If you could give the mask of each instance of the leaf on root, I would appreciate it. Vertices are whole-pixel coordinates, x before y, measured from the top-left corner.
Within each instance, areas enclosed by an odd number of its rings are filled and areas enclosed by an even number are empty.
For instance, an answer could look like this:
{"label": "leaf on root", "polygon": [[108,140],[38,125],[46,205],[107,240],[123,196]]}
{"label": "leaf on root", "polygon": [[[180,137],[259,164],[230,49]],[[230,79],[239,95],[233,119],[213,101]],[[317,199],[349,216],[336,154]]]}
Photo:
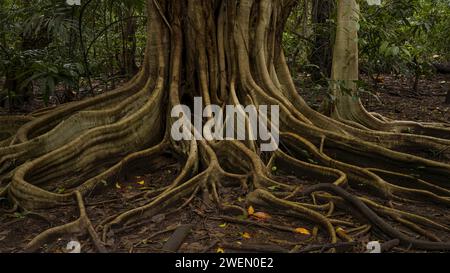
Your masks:
{"label": "leaf on root", "polygon": [[143,180],[136,183],[139,185],[145,185],[145,181]]}
{"label": "leaf on root", "polygon": [[264,212],[257,212],[251,215],[251,216],[257,219],[257,220],[261,220],[265,221],[266,220],[270,220],[271,218],[272,217],[268,214]]}
{"label": "leaf on root", "polygon": [[307,229],[299,227],[300,228],[297,228],[294,230],[296,234],[297,233],[305,235],[311,235],[311,234]]}
{"label": "leaf on root", "polygon": [[248,213],[250,216],[254,214],[255,212],[254,208],[251,206],[248,208]]}
{"label": "leaf on root", "polygon": [[216,253],[225,253],[224,249],[219,247],[218,249],[217,247]]}

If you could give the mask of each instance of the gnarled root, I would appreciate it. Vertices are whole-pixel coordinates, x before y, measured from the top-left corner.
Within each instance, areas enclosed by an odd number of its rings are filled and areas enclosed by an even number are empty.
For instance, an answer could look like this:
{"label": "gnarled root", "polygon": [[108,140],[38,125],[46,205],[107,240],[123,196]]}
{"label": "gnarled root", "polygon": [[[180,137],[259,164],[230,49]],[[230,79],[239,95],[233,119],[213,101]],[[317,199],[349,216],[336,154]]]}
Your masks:
{"label": "gnarled root", "polygon": [[55,227],[47,230],[37,236],[27,245],[26,250],[30,252],[34,252],[46,243],[53,238],[63,235],[70,234],[89,234],[95,246],[99,252],[103,253],[107,252],[96,232],[90,220],[87,216],[83,200],[81,193],[77,191],[75,195],[79,207],[80,215],[79,219],[71,223],[66,224],[62,226]]}

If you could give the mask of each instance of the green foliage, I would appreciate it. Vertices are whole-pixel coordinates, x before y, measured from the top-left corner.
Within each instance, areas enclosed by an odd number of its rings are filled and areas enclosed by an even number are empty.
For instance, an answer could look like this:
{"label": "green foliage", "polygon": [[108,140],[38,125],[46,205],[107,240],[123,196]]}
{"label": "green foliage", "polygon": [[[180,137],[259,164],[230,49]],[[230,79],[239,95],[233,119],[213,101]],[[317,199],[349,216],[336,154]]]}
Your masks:
{"label": "green foliage", "polygon": [[[450,1],[446,0],[382,0],[380,6],[369,5],[366,1],[359,1],[361,8],[359,27],[360,61],[362,71],[377,80],[379,74],[393,74],[416,78],[422,75],[426,75],[434,71],[432,63],[436,61],[450,62]],[[318,60],[310,60],[311,54],[317,47],[314,40],[321,31],[326,31],[332,39],[335,26],[336,14],[332,12],[326,24],[313,24],[313,6],[317,1],[311,0],[302,2],[293,12],[287,23],[286,31],[283,36],[286,55],[292,69],[296,72],[309,72],[315,69],[311,63]]]}
{"label": "green foliage", "polygon": [[[20,107],[32,96],[42,97],[46,104],[50,97],[55,95],[55,90],[71,89],[75,92],[82,90],[90,89],[87,78],[93,78],[107,84],[109,78],[115,79],[120,70],[122,60],[120,56],[124,48],[131,47],[135,51],[137,64],[144,52],[146,40],[145,33],[145,0],[90,0],[82,1],[82,6],[72,6],[66,5],[65,1],[56,0],[24,1],[2,0],[0,4],[0,107],[4,106],[6,101],[10,105]],[[126,20],[131,18],[136,22],[136,29],[130,34],[134,40],[133,45],[124,34],[127,30]],[[85,42],[83,47],[81,41]]]}
{"label": "green foliage", "polygon": [[431,72],[433,56],[437,54],[449,54],[448,47],[444,46],[442,41],[448,41],[447,36],[443,30],[446,26],[444,22],[448,22],[450,6],[448,1],[436,0],[387,0],[380,6],[369,6],[362,2],[360,38],[360,56],[363,66],[370,75],[384,73],[391,73],[409,76],[417,76]]}
{"label": "green foliage", "polygon": [[43,98],[45,103],[48,103],[49,97],[54,95],[57,85],[62,84],[73,88],[77,88],[78,82],[83,69],[80,63],[64,63],[64,59],[55,58],[51,50],[27,50],[23,51],[11,51],[0,59],[0,70],[12,80],[16,81],[17,85],[15,90],[5,90],[4,99],[8,99],[15,104],[23,103],[24,98],[30,90],[30,86],[37,85]]}
{"label": "green foliage", "polygon": [[300,67],[307,64],[307,56],[312,44],[312,40],[307,31],[310,26],[307,15],[303,13],[304,7],[300,5],[294,9],[291,16],[288,20],[286,24],[286,28],[283,34],[283,46],[286,52],[287,60],[291,67],[291,68],[295,70]]}
{"label": "green foliage", "polygon": [[[57,0],[22,1],[2,0],[0,4],[0,107],[7,100],[21,106],[32,91],[47,100],[62,86],[75,89],[89,89],[87,77],[104,82],[117,77],[123,69],[123,50],[128,48],[135,52],[137,66],[141,63],[146,43],[145,0],[82,0],[85,12],[81,17],[83,7],[66,5],[65,1]],[[450,61],[450,0],[383,0],[381,6],[369,6],[366,1],[359,1],[362,7],[360,26],[360,63],[364,71],[375,79],[378,74],[387,73],[415,77],[432,72],[431,63],[435,61]],[[314,73],[324,68],[317,66],[317,60],[312,61],[312,56],[318,49],[323,38],[333,40],[334,35],[336,14],[330,11],[328,19],[319,23],[314,23],[314,7],[319,0],[300,1],[286,24],[283,40],[286,56],[295,75],[299,72]],[[131,33],[131,41],[125,33],[131,18],[137,27]],[[6,81],[15,83],[8,87]],[[324,81],[320,85],[331,84]]]}

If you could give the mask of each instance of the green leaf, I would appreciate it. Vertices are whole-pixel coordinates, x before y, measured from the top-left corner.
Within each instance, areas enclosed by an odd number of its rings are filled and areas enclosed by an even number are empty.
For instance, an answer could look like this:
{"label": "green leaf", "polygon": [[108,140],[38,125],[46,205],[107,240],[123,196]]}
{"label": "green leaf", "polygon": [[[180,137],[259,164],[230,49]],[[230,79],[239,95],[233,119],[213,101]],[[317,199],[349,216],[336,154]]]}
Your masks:
{"label": "green leaf", "polygon": [[277,191],[280,187],[276,185],[272,186],[267,188],[272,191]]}
{"label": "green leaf", "polygon": [[59,194],[63,194],[66,190],[66,189],[62,187],[63,188],[57,188],[55,192],[55,193]]}
{"label": "green leaf", "polygon": [[387,51],[387,49],[389,46],[389,42],[385,41],[383,41],[383,43],[381,45],[379,50],[381,54],[385,55]]}
{"label": "green leaf", "polygon": [[400,50],[400,48],[396,46],[395,46],[391,48],[391,52],[392,56],[397,56],[399,54]]}

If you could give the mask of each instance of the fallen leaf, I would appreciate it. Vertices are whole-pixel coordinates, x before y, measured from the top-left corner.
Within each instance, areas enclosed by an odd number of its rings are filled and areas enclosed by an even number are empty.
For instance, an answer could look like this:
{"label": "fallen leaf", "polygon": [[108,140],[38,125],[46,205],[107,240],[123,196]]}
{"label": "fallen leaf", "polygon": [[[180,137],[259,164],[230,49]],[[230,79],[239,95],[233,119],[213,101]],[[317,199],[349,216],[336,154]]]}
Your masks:
{"label": "fallen leaf", "polygon": [[248,208],[248,213],[249,215],[253,215],[255,212],[254,208],[251,206]]}
{"label": "fallen leaf", "polygon": [[344,232],[345,234],[345,230],[343,228],[339,227],[335,230],[338,232]]}
{"label": "fallen leaf", "polygon": [[307,229],[303,228],[296,228],[295,231],[297,233],[305,235],[311,235],[311,234]]}
{"label": "fallen leaf", "polygon": [[243,238],[246,239],[250,239],[251,237],[251,236],[248,232],[244,232],[242,235]]}
{"label": "fallen leaf", "polygon": [[228,225],[226,223],[222,223],[224,224],[219,225],[219,227],[224,228]]}
{"label": "fallen leaf", "polygon": [[138,182],[136,183],[140,185],[145,185],[145,181],[143,180]]}
{"label": "fallen leaf", "polygon": [[347,233],[343,228],[339,227],[336,229],[336,233],[341,237],[345,239],[350,241],[351,240],[353,239],[349,237]]}
{"label": "fallen leaf", "polygon": [[115,186],[117,189],[121,189],[122,188],[120,184],[117,182],[115,185]]}
{"label": "fallen leaf", "polygon": [[225,253],[224,249],[219,247],[219,249],[218,247],[216,252],[219,253]]}
{"label": "fallen leaf", "polygon": [[271,219],[271,216],[268,214],[264,212],[257,212],[253,214],[252,217],[257,218],[259,220],[267,220]]}

